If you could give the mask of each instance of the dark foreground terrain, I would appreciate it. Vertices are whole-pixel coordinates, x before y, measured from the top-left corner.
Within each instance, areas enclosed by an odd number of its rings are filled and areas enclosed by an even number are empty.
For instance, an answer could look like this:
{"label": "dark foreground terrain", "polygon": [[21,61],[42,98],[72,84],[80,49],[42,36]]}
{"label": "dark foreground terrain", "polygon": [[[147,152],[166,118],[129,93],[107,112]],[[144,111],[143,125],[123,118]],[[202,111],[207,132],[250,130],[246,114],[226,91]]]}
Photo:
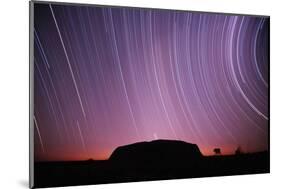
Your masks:
{"label": "dark foreground terrain", "polygon": [[221,156],[202,156],[202,155],[197,145],[180,141],[158,140],[157,141],[137,143],[125,146],[119,147],[113,152],[109,160],[97,161],[93,160],[83,161],[61,162],[36,162],[34,165],[35,180],[34,187],[51,187],[60,186],[81,185],[109,183],[157,180],[169,179],[190,178],[214,176],[219,176],[245,174],[269,173],[269,152],[263,152],[248,154]]}

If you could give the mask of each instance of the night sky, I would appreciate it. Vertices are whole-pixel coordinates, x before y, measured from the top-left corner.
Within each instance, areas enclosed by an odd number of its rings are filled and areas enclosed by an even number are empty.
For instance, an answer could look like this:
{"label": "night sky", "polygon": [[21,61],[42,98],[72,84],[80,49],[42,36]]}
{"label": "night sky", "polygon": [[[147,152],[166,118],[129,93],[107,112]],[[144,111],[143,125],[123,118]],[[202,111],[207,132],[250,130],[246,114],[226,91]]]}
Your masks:
{"label": "night sky", "polygon": [[35,161],[41,161],[99,159],[107,159],[116,147],[136,142],[163,139],[181,140],[197,144],[204,155],[213,155],[213,149],[219,147],[223,154],[232,154],[239,145],[245,153],[268,150],[268,114],[269,19],[265,17],[244,16],[147,9],[41,4],[35,2],[34,11],[34,115]]}

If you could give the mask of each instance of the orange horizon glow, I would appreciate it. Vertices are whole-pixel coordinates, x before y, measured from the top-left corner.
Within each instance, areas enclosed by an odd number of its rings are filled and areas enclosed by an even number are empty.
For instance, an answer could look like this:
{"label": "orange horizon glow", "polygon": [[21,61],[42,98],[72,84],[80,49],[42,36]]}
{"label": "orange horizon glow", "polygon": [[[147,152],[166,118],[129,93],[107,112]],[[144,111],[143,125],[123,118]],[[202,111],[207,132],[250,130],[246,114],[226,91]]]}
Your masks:
{"label": "orange horizon glow", "polygon": [[[60,157],[62,158],[52,157],[46,153],[45,155],[46,159],[42,159],[41,161],[80,161],[95,160],[97,161],[102,160],[108,160],[113,152],[117,147],[115,149],[111,150],[104,151],[101,153],[93,155],[86,156],[81,154],[76,154],[74,155],[72,154],[68,156],[65,156],[65,154],[60,154]],[[236,150],[238,146],[232,145],[227,145],[229,146],[221,147],[217,147],[211,148],[205,147],[201,147],[201,149],[198,145],[200,151],[202,155],[207,157],[210,156],[218,156],[213,152],[214,148],[218,148],[222,149],[221,150],[221,154],[218,155],[223,156],[234,155]],[[251,152],[245,151],[242,149],[243,153],[254,153],[256,152]]]}

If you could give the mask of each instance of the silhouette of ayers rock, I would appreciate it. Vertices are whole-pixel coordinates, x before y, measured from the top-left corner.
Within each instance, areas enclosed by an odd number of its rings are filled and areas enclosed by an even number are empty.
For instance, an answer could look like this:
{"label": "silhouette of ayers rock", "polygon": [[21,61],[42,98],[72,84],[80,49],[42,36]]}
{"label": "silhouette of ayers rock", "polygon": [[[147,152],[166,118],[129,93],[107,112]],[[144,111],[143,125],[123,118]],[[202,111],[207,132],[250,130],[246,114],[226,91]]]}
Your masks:
{"label": "silhouette of ayers rock", "polygon": [[189,143],[183,141],[169,140],[156,140],[148,142],[142,142],[121,146],[115,149],[109,159],[111,162],[123,167],[139,167],[143,168],[148,167],[150,168],[155,167],[160,167],[164,166],[165,168],[172,167],[193,167],[197,165],[202,159],[202,155],[197,145]]}

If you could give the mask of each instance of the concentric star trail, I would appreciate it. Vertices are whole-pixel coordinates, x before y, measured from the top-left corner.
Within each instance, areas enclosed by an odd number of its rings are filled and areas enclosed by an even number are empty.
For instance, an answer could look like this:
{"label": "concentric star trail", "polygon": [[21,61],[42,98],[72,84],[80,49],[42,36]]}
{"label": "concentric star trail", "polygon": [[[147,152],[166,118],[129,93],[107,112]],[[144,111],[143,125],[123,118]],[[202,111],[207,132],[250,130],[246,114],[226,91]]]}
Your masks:
{"label": "concentric star trail", "polygon": [[51,5],[48,6],[50,6],[50,10],[51,10],[54,21],[59,35],[60,40],[62,44],[63,49],[66,57],[69,68],[73,81],[77,94],[82,111],[84,116],[86,116],[82,102],[79,91],[77,86],[76,79],[75,79],[71,64],[70,63],[68,55],[66,50],[65,47],[63,40],[61,36],[61,33],[56,20],[53,10]]}
{"label": "concentric star trail", "polygon": [[161,139],[181,140],[197,144],[204,155],[213,154],[213,149],[219,147],[223,154],[232,154],[239,145],[246,152],[255,152],[268,150],[268,126],[269,115],[268,111],[269,63],[269,18],[260,16],[250,16],[149,9],[63,5],[43,3],[34,3],[34,86],[35,160],[55,160],[107,159],[116,147],[140,141],[147,141]]}

